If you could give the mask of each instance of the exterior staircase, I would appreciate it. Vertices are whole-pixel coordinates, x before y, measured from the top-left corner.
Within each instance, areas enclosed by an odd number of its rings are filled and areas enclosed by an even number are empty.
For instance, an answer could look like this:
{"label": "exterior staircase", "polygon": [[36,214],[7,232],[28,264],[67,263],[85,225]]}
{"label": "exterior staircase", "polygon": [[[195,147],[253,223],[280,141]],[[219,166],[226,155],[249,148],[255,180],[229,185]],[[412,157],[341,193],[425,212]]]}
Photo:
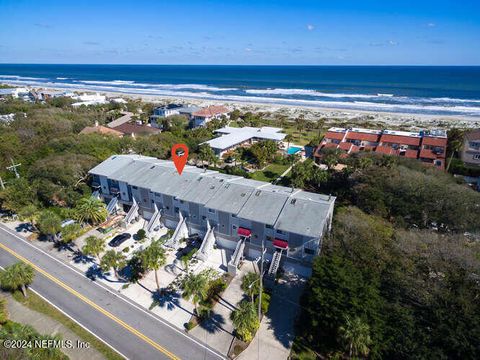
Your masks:
{"label": "exterior staircase", "polygon": [[115,195],[110,201],[107,206],[107,210],[109,215],[115,214],[118,209],[118,199]]}
{"label": "exterior staircase", "polygon": [[184,219],[182,214],[180,212],[179,214],[179,221],[173,235],[165,244],[165,246],[170,247],[176,249],[179,247],[180,241],[183,237],[184,238],[188,237],[188,229],[186,223],[186,219]]}
{"label": "exterior staircase", "polygon": [[152,233],[156,227],[160,225],[160,223],[161,213],[156,204],[155,203],[154,208],[155,210],[153,215],[149,221],[146,227],[147,234],[148,233]]}
{"label": "exterior staircase", "polygon": [[240,241],[238,241],[234,252],[232,257],[228,263],[227,268],[228,266],[228,273],[234,276],[236,275],[238,268],[238,266],[243,257],[244,253],[245,243],[245,238],[241,236]]}
{"label": "exterior staircase", "polygon": [[213,229],[207,219],[207,231],[205,235],[199,250],[196,254],[196,258],[202,261],[206,261],[208,258],[212,250],[216,240]]}
{"label": "exterior staircase", "polygon": [[129,211],[128,212],[124,220],[126,226],[128,226],[138,215],[139,206],[134,197],[133,199],[133,204]]}
{"label": "exterior staircase", "polygon": [[267,274],[270,278],[274,280],[278,270],[280,266],[281,256],[282,258],[283,249],[277,249],[273,255],[271,263]]}

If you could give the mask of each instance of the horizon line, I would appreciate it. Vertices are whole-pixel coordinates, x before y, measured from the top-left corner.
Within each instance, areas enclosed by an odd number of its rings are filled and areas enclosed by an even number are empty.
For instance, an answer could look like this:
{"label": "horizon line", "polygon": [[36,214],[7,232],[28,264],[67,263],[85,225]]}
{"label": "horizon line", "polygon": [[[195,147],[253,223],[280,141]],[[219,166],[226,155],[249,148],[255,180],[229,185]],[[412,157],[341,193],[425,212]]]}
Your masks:
{"label": "horizon line", "polygon": [[221,66],[225,67],[232,66],[242,66],[249,67],[247,66],[272,67],[317,67],[480,67],[480,64],[447,64],[443,65],[435,64],[172,64],[138,63],[63,63],[37,63],[21,62],[17,63],[9,62],[0,62],[0,66],[3,65],[63,65],[76,66],[80,65],[97,66]]}

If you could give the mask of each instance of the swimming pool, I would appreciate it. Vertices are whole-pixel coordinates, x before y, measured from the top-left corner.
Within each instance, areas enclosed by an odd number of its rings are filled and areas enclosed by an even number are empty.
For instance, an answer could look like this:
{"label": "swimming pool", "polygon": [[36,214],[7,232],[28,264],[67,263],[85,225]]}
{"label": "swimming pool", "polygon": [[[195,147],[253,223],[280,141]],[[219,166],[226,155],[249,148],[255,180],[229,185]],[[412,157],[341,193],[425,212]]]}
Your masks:
{"label": "swimming pool", "polygon": [[302,150],[302,147],[292,146],[290,146],[287,151],[287,154],[290,155],[296,154],[298,152]]}

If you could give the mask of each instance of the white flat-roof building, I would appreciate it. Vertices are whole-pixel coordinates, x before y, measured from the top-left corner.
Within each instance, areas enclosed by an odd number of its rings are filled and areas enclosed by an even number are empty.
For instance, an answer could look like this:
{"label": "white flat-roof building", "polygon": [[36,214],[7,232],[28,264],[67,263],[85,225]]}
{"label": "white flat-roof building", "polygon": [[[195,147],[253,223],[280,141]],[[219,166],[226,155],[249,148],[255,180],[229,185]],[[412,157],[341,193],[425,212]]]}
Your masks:
{"label": "white flat-roof building", "polygon": [[251,144],[257,141],[264,140],[271,140],[277,142],[281,142],[287,134],[281,133],[282,129],[274,127],[263,127],[259,128],[251,127],[246,127],[238,128],[228,126],[214,131],[217,133],[222,135],[206,142],[203,144],[208,144],[214,151],[216,155],[220,157],[227,152],[232,150],[239,146],[247,144]]}
{"label": "white flat-roof building", "polygon": [[72,97],[74,100],[78,100],[78,102],[72,104],[72,106],[77,107],[83,105],[87,105],[85,106],[91,105],[106,104],[107,102],[106,97],[107,96],[96,93],[94,94],[83,94]]}
{"label": "white flat-roof building", "polygon": [[28,95],[29,91],[31,91],[27,88],[23,87],[13,87],[15,88],[10,88],[0,89],[0,97],[13,96],[11,97],[17,98]]}

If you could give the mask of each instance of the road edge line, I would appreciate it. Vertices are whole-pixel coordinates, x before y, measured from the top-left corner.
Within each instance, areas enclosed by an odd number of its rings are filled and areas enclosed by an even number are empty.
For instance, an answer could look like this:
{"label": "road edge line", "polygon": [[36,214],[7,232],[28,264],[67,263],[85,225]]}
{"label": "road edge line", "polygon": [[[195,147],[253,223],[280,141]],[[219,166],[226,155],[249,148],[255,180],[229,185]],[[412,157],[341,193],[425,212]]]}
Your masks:
{"label": "road edge line", "polygon": [[0,228],[2,229],[11,235],[17,238],[29,246],[69,269],[103,289],[131,306],[144,313],[150,317],[168,327],[184,337],[208,351],[220,359],[226,359],[225,357],[207,344],[205,344],[191,335],[187,334],[179,328],[158,316],[125,296],[111,288],[107,285],[93,280],[89,278],[77,268],[70,264],[64,262],[28,241],[27,239],[21,236],[1,222],[0,223]]}

